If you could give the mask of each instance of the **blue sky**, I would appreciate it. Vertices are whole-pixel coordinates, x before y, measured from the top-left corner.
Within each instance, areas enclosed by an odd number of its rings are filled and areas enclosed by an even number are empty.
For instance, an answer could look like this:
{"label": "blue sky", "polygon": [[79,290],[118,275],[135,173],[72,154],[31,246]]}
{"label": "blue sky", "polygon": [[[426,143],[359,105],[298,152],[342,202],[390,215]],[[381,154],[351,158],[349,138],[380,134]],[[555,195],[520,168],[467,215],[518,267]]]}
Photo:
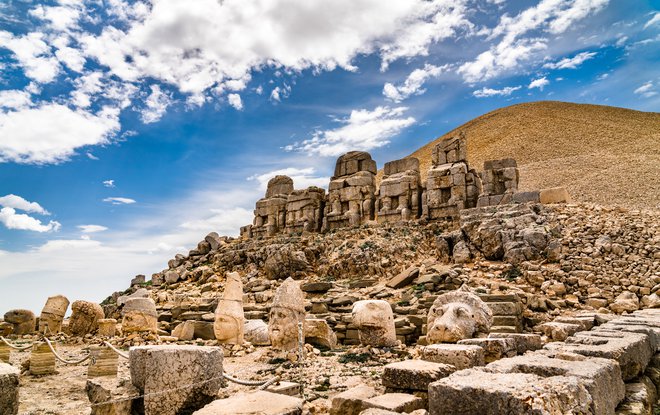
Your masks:
{"label": "blue sky", "polygon": [[379,164],[405,156],[433,138],[487,111],[516,103],[548,99],[626,107],[657,112],[660,106],[660,18],[657,2],[636,0],[396,0],[336,0],[181,1],[69,0],[35,1],[7,0],[0,7],[0,311],[23,306],[39,311],[47,296],[62,293],[72,299],[100,300],[113,291],[125,288],[134,274],[158,272],[176,252],[186,252],[211,231],[236,236],[239,226],[251,222],[254,203],[262,194],[267,180],[278,172],[291,175],[298,189],[312,184],[326,186],[337,156],[353,148],[370,151]]}

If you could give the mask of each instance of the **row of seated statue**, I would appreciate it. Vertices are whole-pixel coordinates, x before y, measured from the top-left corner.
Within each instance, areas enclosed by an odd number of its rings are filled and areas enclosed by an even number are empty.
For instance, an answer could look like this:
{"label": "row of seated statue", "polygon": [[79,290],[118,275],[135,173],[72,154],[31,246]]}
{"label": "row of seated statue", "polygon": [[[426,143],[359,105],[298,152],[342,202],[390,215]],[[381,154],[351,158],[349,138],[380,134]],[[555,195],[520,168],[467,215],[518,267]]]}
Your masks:
{"label": "row of seated statue", "polygon": [[461,134],[444,140],[435,146],[432,157],[432,165],[428,172],[426,182],[421,181],[419,159],[410,157],[389,162],[384,165],[380,187],[376,185],[377,165],[368,152],[358,151],[349,152],[339,157],[326,194],[325,190],[315,186],[300,190],[294,190],[293,180],[287,176],[276,176],[269,181],[265,197],[256,202],[254,223],[241,228],[241,236],[246,237],[272,236],[280,233],[321,232],[340,228],[356,226],[375,220],[379,223],[388,223],[413,220],[423,218],[430,220],[456,217],[461,209],[508,203],[518,187],[519,175],[515,160],[509,159],[487,161],[481,174],[470,168],[467,161],[467,146],[465,137]]}

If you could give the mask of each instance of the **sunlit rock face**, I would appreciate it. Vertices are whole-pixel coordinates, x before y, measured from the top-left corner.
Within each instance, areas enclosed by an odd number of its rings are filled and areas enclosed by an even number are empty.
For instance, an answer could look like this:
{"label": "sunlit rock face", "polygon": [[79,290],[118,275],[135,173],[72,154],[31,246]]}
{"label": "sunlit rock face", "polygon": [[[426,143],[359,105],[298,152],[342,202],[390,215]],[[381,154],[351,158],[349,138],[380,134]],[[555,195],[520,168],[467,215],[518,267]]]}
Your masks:
{"label": "sunlit rock face", "polygon": [[39,323],[39,332],[47,334],[50,333],[57,333],[61,331],[62,327],[62,322],[63,320],[69,305],[69,301],[65,296],[57,295],[48,298],[41,312]]}
{"label": "sunlit rock face", "polygon": [[98,304],[91,302],[79,300],[73,302],[72,306],[72,312],[68,326],[70,334],[74,336],[83,336],[87,334],[95,332],[98,328],[98,321],[104,318],[104,313],[102,307]]}
{"label": "sunlit rock face", "polygon": [[358,333],[361,344],[366,345],[379,347],[386,346],[394,346],[397,344],[393,314],[390,304],[383,300],[362,300],[354,303],[352,311],[352,317],[353,323],[358,327]]}
{"label": "sunlit rock face", "polygon": [[243,286],[240,274],[236,272],[232,272],[227,274],[224,293],[222,298],[219,302],[215,311],[214,329],[215,337],[220,343],[235,344],[242,344],[244,341],[244,321],[243,298]]}
{"label": "sunlit rock face", "polygon": [[122,333],[141,332],[146,332],[157,333],[157,320],[158,316],[155,303],[151,298],[129,298],[124,304],[122,312],[123,316],[122,323]]}
{"label": "sunlit rock face", "polygon": [[304,309],[304,294],[300,288],[299,283],[288,277],[277,290],[275,294],[270,312],[269,321],[269,337],[273,348],[278,350],[289,351],[295,350],[298,346],[298,325],[304,321],[305,310]]}
{"label": "sunlit rock face", "polygon": [[318,187],[312,186],[302,190],[295,190],[288,195],[286,207],[286,225],[285,232],[289,234],[293,233],[310,232],[316,232],[321,231],[323,211],[325,204],[325,190]]}
{"label": "sunlit rock face", "polygon": [[252,225],[249,230],[249,236],[255,237],[272,236],[280,232],[284,231],[286,218],[286,208],[288,195],[293,192],[293,181],[289,176],[279,175],[269,180],[265,197],[257,201],[254,213],[255,217]]}
{"label": "sunlit rock face", "polygon": [[439,296],[430,308],[427,320],[427,340],[429,344],[440,343],[455,343],[460,340],[472,338],[476,335],[488,333],[492,322],[492,313],[490,309],[478,296],[463,290],[457,290]]}

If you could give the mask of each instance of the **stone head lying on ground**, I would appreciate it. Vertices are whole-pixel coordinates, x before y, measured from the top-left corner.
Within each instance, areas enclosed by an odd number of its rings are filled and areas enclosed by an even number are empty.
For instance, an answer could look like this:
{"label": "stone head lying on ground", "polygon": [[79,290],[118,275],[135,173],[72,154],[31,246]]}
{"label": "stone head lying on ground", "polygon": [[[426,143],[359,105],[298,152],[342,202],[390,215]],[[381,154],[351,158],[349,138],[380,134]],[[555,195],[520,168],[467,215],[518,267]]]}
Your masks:
{"label": "stone head lying on ground", "polygon": [[397,343],[393,313],[390,305],[387,301],[381,300],[362,300],[354,303],[352,311],[353,324],[358,328],[358,333],[361,344],[379,347],[388,347],[395,346]]}
{"label": "stone head lying on ground", "polygon": [[464,339],[472,338],[479,334],[485,334],[489,332],[492,322],[492,313],[489,307],[477,296],[463,289],[459,289],[439,296],[434,302],[429,311],[427,322],[428,326],[427,340],[430,344],[439,343],[454,343]]}

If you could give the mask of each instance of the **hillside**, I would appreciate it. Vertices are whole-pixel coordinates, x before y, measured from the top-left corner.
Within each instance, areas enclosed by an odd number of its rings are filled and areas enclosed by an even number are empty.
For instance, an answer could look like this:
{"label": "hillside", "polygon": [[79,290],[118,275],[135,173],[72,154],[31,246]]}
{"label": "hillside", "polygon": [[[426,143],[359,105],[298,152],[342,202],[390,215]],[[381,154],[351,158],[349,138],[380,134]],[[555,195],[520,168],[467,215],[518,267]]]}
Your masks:
{"label": "hillside", "polygon": [[517,160],[520,171],[520,190],[527,190],[562,186],[567,188],[574,201],[638,208],[656,208],[660,206],[660,113],[649,113],[614,107],[548,101],[514,105],[496,110],[483,115],[434,140],[410,155],[419,158],[423,179],[430,166],[432,150],[437,142],[462,130],[466,135],[468,142],[468,162],[478,170],[482,170],[484,160],[512,157]]}

